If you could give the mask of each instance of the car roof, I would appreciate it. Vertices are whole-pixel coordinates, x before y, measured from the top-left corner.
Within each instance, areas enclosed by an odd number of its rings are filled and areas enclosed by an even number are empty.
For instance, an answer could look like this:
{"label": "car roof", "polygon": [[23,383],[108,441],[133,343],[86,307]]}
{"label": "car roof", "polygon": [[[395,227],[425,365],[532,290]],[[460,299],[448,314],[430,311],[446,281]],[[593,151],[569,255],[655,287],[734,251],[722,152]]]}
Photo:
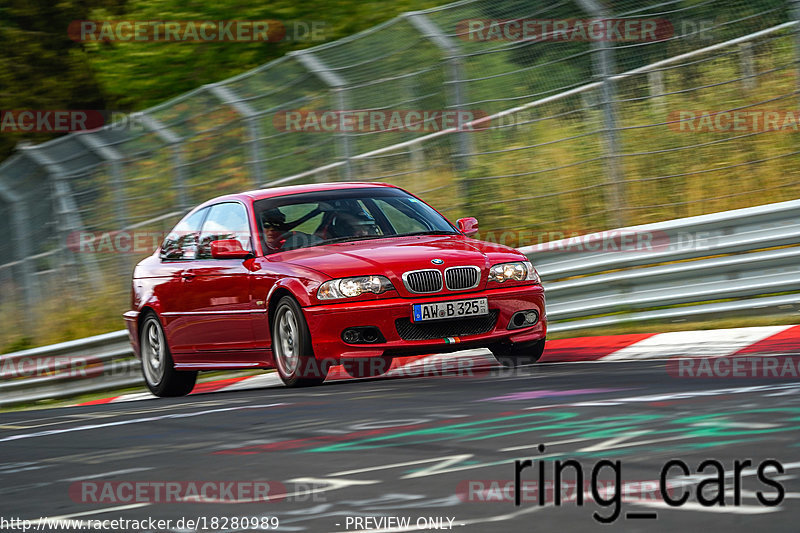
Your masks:
{"label": "car roof", "polygon": [[203,203],[200,207],[228,200],[248,200],[252,201],[281,196],[304,193],[337,190],[363,188],[399,188],[393,185],[387,183],[371,182],[331,182],[329,183],[323,183],[278,187],[254,190],[220,196],[209,200]]}

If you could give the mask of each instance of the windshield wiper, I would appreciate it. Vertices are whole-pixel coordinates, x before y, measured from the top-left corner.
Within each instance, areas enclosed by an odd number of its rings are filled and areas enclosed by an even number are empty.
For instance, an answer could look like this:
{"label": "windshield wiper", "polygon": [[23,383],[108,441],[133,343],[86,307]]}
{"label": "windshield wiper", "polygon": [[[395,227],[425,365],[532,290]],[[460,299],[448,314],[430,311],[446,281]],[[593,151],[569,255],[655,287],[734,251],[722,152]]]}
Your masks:
{"label": "windshield wiper", "polygon": [[428,235],[456,235],[459,233],[449,230],[431,230],[427,231],[423,231],[407,233],[393,235],[393,237],[423,236]]}
{"label": "windshield wiper", "polygon": [[391,237],[391,235],[367,235],[363,236],[347,236],[323,240],[313,244],[313,246],[317,246],[326,244],[339,243],[354,241],[366,240],[386,238],[387,237]]}
{"label": "windshield wiper", "polygon": [[366,240],[414,236],[433,235],[456,235],[459,233],[445,230],[430,230],[428,231],[424,231],[408,233],[383,235],[348,236],[328,239],[315,243],[311,246],[316,246],[328,244]]}

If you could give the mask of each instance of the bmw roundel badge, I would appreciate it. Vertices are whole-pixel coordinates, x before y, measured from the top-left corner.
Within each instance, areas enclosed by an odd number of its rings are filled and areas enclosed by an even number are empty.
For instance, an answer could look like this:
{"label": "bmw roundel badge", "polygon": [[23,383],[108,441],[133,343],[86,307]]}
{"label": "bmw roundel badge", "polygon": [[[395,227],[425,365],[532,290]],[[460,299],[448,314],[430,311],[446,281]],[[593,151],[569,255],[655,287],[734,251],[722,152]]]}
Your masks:
{"label": "bmw roundel badge", "polygon": [[431,260],[431,263],[436,265],[440,265],[444,263],[445,262],[441,259],[437,258]]}

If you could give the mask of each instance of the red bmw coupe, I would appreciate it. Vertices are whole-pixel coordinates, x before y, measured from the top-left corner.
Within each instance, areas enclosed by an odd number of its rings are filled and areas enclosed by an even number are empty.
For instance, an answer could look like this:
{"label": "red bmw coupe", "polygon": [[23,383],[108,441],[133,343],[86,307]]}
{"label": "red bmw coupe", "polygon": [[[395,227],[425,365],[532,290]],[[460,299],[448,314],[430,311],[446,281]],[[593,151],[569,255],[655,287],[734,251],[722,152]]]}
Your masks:
{"label": "red bmw coupe", "polygon": [[135,266],[132,283],[132,309],[124,314],[135,354],[140,358],[147,386],[157,396],[178,396],[190,393],[200,370],[274,368],[289,387],[320,384],[333,364],[342,364],[354,378],[386,373],[394,356],[442,352],[486,346],[506,367],[537,361],[543,352],[546,332],[545,300],[538,274],[525,255],[511,248],[470,238],[478,231],[475,218],[459,219],[456,226],[414,195],[392,185],[369,183],[333,183],[268,189],[218,197],[197,207],[179,222],[156,252]]}

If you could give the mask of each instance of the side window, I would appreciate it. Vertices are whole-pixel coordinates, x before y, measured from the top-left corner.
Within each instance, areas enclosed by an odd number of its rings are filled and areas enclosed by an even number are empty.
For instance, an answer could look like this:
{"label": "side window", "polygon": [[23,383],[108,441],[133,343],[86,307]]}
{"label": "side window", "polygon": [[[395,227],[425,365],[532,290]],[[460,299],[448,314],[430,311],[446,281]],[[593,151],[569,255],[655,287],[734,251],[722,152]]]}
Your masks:
{"label": "side window", "polygon": [[197,250],[197,246],[200,229],[206,214],[208,213],[208,207],[198,211],[181,220],[166,237],[161,247],[160,256],[162,260],[190,260],[195,258]]}
{"label": "side window", "polygon": [[210,243],[215,240],[232,239],[238,240],[245,250],[252,250],[250,239],[250,231],[247,214],[245,207],[239,203],[229,202],[211,206],[209,214],[204,223],[200,235],[197,259],[211,259]]}

